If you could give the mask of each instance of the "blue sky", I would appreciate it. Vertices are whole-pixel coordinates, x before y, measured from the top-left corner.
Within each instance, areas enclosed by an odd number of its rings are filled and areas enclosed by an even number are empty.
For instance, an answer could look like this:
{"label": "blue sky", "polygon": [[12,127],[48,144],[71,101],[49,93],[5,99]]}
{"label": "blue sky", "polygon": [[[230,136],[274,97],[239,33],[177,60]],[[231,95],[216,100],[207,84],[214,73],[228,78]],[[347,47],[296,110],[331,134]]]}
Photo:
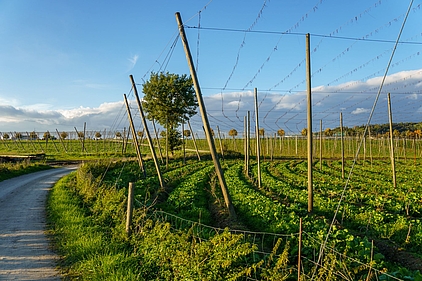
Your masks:
{"label": "blue sky", "polygon": [[[339,113],[343,111],[346,126],[365,124],[373,103],[409,5],[409,1],[377,0],[340,1],[336,0],[278,1],[273,0],[237,1],[208,0],[200,1],[55,1],[51,0],[29,1],[0,0],[0,132],[21,131],[72,130],[86,122],[90,130],[120,130],[128,126],[123,108],[123,93],[131,94],[129,75],[133,75],[141,93],[143,80],[147,79],[152,71],[167,71],[180,74],[189,73],[174,14],[180,12],[183,20],[205,99],[211,125],[227,131],[233,127],[242,131],[243,117],[248,110],[253,111],[253,87],[258,89],[261,125],[269,132],[282,128],[292,135],[306,126],[305,75],[305,33],[311,33],[311,57],[314,122],[315,129],[319,129],[319,119],[323,120],[324,127],[337,127]],[[421,0],[415,0],[413,4],[398,46],[372,123],[388,123],[385,97],[388,90],[392,95],[394,122],[421,122],[422,112],[422,25]],[[191,122],[200,131],[201,124],[197,115]]]}

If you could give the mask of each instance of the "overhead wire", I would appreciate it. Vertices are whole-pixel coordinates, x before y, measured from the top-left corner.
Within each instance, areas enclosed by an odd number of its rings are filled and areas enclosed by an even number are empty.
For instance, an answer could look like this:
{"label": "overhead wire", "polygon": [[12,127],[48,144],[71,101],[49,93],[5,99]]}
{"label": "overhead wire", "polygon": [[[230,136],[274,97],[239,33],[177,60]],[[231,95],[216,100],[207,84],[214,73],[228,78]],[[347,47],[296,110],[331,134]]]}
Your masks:
{"label": "overhead wire", "polygon": [[[331,222],[323,243],[320,249],[318,257],[317,265],[320,264],[324,250],[326,246],[338,213],[343,200],[351,178],[354,168],[355,164],[356,164],[359,152],[366,134],[374,112],[379,98],[387,75],[395,53],[402,33],[413,3],[413,0],[410,0],[410,3],[407,12],[400,29],[399,33],[397,37],[396,42],[389,60],[377,94],[366,124],[361,141],[355,155],[354,160],[348,175],[345,185],[342,192]],[[312,281],[317,271],[317,266],[313,273],[311,279]]]}

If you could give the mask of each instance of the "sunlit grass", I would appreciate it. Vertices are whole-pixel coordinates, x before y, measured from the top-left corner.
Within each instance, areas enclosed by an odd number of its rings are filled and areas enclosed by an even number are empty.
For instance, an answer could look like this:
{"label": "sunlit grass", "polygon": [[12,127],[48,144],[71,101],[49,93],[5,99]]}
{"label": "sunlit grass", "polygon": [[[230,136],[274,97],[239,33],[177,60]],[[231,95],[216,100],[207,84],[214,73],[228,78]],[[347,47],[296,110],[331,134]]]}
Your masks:
{"label": "sunlit grass", "polygon": [[50,166],[42,163],[28,163],[24,161],[23,162],[17,163],[0,163],[0,181],[1,181],[22,175],[38,171],[49,169],[51,168]]}
{"label": "sunlit grass", "polygon": [[127,245],[124,240],[117,241],[111,238],[105,230],[101,226],[97,225],[94,218],[90,216],[89,211],[82,207],[83,203],[69,188],[76,175],[73,173],[58,182],[53,189],[48,198],[48,215],[51,235],[54,237],[55,250],[62,256],[61,267],[65,272],[65,276],[72,279],[77,278],[83,280],[139,280],[135,272],[137,265],[136,260],[131,254]]}

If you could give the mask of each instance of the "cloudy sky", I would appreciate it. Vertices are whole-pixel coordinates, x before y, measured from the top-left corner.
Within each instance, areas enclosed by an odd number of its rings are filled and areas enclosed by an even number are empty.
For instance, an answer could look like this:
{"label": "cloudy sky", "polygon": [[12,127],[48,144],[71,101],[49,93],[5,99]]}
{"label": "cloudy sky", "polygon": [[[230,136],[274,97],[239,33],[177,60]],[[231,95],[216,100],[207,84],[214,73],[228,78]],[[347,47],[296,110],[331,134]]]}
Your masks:
{"label": "cloudy sky", "polygon": [[[422,0],[414,0],[393,57],[393,50],[411,1],[381,0],[339,1],[335,0],[283,1],[257,0],[247,2],[236,0],[208,0],[104,1],[0,0],[0,132],[27,131],[72,131],[74,127],[82,128],[85,121],[89,130],[121,130],[129,125],[123,101],[124,92],[133,100],[129,76],[133,74],[142,98],[142,83],[148,79],[151,73],[163,71],[180,74],[189,73],[174,14],[179,11],[183,19],[211,125],[225,131],[235,128],[242,131],[244,117],[249,110],[254,117],[253,89],[258,88],[259,124],[269,132],[283,128],[288,134],[294,134],[306,127],[306,55],[305,34],[310,33],[311,49],[312,96],[314,129],[319,131],[319,121],[323,121],[323,128],[333,128],[339,125],[339,113],[343,113],[345,126],[364,125],[368,120],[391,56],[392,60],[370,123],[388,123],[387,106],[387,92],[391,93],[394,122],[422,122]],[[201,122],[198,115],[191,120],[195,131],[201,131]],[[135,121],[140,127],[140,119],[135,116]]]}

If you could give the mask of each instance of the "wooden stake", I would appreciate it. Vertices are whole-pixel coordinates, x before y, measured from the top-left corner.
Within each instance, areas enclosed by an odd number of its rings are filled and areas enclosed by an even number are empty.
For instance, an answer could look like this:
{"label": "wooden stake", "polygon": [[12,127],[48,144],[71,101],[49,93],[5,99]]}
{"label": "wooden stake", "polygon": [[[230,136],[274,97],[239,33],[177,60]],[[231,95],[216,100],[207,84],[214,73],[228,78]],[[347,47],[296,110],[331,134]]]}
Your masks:
{"label": "wooden stake", "polygon": [[396,174],[395,163],[394,150],[393,135],[392,118],[391,101],[390,97],[390,93],[388,93],[388,102],[389,118],[390,136],[390,155],[392,168],[393,186],[395,188],[397,187],[396,180]]}
{"label": "wooden stake", "polygon": [[246,152],[247,156],[246,161],[247,168],[246,169],[246,175],[249,176],[249,172],[250,168],[249,169],[250,159],[250,111],[247,111],[247,125],[246,142]]}
{"label": "wooden stake", "polygon": [[183,158],[183,165],[187,164],[186,163],[186,147],[185,143],[184,128],[184,122],[183,120],[181,125],[182,127],[182,142]]}
{"label": "wooden stake", "polygon": [[227,209],[228,207],[229,215],[232,219],[236,219],[236,215],[226,183],[224,175],[216,152],[214,140],[212,137],[211,130],[209,124],[208,118],[203,100],[201,91],[194,66],[188,43],[184,30],[184,28],[180,13],[177,12],[175,15],[179,30],[180,35],[184,48],[188,64],[193,82],[195,90],[203,124],[210,151],[213,161],[216,172],[218,178],[225,202]]}
{"label": "wooden stake", "polygon": [[319,154],[320,162],[320,170],[322,170],[322,147],[323,149],[322,140],[322,120],[320,120],[320,138],[319,149],[320,147],[319,151],[320,149],[319,153],[320,155]]}
{"label": "wooden stake", "polygon": [[128,192],[127,209],[126,228],[126,232],[128,236],[130,236],[132,232],[131,226],[132,224],[133,205],[133,198],[134,194],[133,189],[133,183],[131,182],[129,183]]}
{"label": "wooden stake", "polygon": [[344,165],[345,167],[344,150],[344,144],[343,127],[343,119],[341,111],[340,113],[340,129],[341,147],[341,152],[342,174],[342,178],[343,180],[345,176],[345,172]]}
{"label": "wooden stake", "polygon": [[258,174],[257,177],[258,184],[258,188],[261,188],[261,178],[260,159],[260,145],[259,126],[258,108],[257,93],[257,88],[254,88],[254,92],[255,112],[255,117],[256,127],[255,131],[256,137],[256,157]]}
{"label": "wooden stake", "polygon": [[83,153],[86,149],[85,148],[85,143],[86,127],[86,122],[84,122],[83,138],[82,139],[82,151]]}
{"label": "wooden stake", "polygon": [[201,159],[197,145],[196,140],[194,134],[194,133],[190,124],[190,122],[188,119],[188,126],[191,133],[192,138],[195,150],[196,150],[196,153],[199,161],[201,161]]}
{"label": "wooden stake", "polygon": [[222,143],[220,131],[219,126],[217,126],[217,131],[219,142],[220,149],[222,158],[224,161],[224,152]]}
{"label": "wooden stake", "polygon": [[300,218],[299,223],[299,234],[298,251],[298,279],[296,280],[300,281],[301,275],[301,258],[302,240],[302,218]]}
{"label": "wooden stake", "polygon": [[62,145],[66,153],[67,153],[67,150],[65,146],[62,138],[58,130],[56,129],[57,134]]}
{"label": "wooden stake", "polygon": [[147,139],[156,169],[161,189],[162,188],[164,188],[164,183],[160,169],[160,168],[157,157],[155,151],[152,139],[150,133],[148,129],[147,123],[143,112],[142,105],[140,101],[136,85],[132,75],[130,75],[130,78],[134,92],[134,96],[135,96],[142,121],[144,129],[144,133],[146,134],[147,138]]}
{"label": "wooden stake", "polygon": [[164,159],[163,159],[161,147],[160,142],[159,135],[156,129],[155,123],[154,119],[151,120],[153,127],[156,139],[159,152],[160,158],[162,163],[164,163]]}
{"label": "wooden stake", "polygon": [[132,137],[137,155],[138,163],[143,173],[144,177],[146,177],[146,171],[143,164],[143,161],[139,145],[135,128],[134,126],[132,117],[127,99],[126,94],[123,94],[126,107],[128,115],[129,122],[132,133]]}
{"label": "wooden stake", "polygon": [[307,85],[307,128],[308,158],[307,156],[308,164],[308,213],[311,213],[313,210],[313,180],[312,161],[313,157],[312,152],[312,141],[313,136],[312,131],[312,113],[311,90],[311,75],[310,52],[310,35],[309,32],[306,36],[306,63],[307,73],[306,77]]}

